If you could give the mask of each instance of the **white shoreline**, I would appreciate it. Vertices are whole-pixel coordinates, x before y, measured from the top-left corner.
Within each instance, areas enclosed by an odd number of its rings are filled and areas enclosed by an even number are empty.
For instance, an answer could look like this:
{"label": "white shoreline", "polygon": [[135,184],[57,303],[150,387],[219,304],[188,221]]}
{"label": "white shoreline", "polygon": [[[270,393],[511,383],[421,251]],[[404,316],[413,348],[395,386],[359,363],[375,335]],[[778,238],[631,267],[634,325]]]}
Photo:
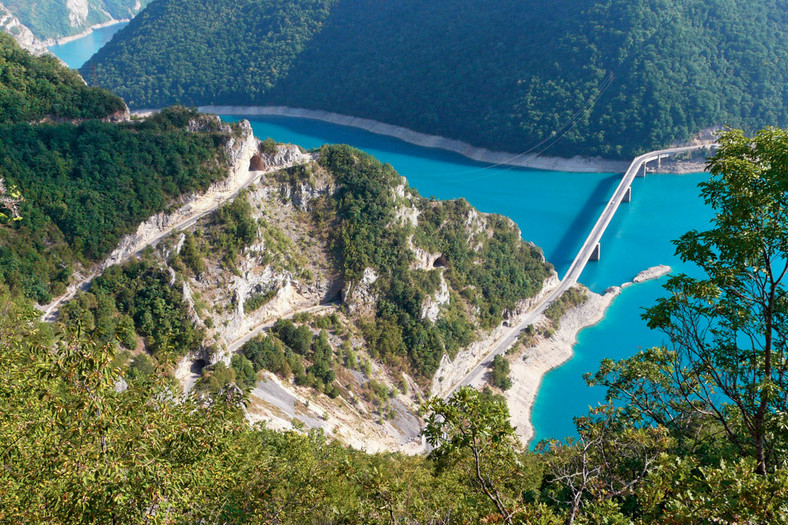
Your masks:
{"label": "white shoreline", "polygon": [[[321,110],[313,110],[283,106],[250,106],[204,105],[196,107],[200,112],[243,117],[264,116],[278,116],[314,120],[361,129],[376,134],[393,137],[408,143],[423,147],[449,151],[475,161],[496,165],[510,166],[550,171],[585,173],[623,173],[630,166],[630,161],[606,159],[599,157],[585,157],[577,155],[570,158],[542,156],[531,156],[490,150],[473,146],[465,142],[436,135],[430,135],[406,128],[369,119],[340,114]],[[705,162],[690,160],[662,164],[659,173],[679,174],[705,171]],[[132,111],[132,115],[147,116],[161,110],[145,108]]]}
{"label": "white shoreline", "polygon": [[604,318],[608,308],[623,289],[634,284],[661,277],[671,271],[670,266],[660,265],[641,272],[630,282],[608,288],[602,295],[588,291],[588,299],[584,303],[569,310],[560,320],[560,328],[548,339],[541,339],[535,346],[528,349],[511,362],[512,387],[504,393],[511,415],[511,421],[522,443],[527,446],[534,437],[534,430],[532,420],[533,406],[545,374],[567,362],[573,355],[579,332],[600,322]]}
{"label": "white shoreline", "polygon": [[48,48],[55,46],[59,46],[87,36],[95,30],[121,23],[130,22],[131,19],[113,19],[106,22],[92,25],[80,33],[78,34],[62,37],[57,39],[49,38],[43,41],[44,45]]}
{"label": "white shoreline", "polygon": [[[303,118],[363,129],[372,133],[393,137],[415,145],[454,152],[472,160],[493,164],[553,171],[584,172],[604,172],[619,173],[625,171],[630,162],[605,159],[598,157],[586,157],[576,156],[569,158],[539,156],[535,157],[495,151],[477,147],[462,141],[415,131],[410,129],[373,120],[319,110],[312,110],[282,106],[228,106],[208,105],[197,107],[201,112],[247,116],[261,115]],[[143,114],[152,110],[141,110],[137,113]]]}

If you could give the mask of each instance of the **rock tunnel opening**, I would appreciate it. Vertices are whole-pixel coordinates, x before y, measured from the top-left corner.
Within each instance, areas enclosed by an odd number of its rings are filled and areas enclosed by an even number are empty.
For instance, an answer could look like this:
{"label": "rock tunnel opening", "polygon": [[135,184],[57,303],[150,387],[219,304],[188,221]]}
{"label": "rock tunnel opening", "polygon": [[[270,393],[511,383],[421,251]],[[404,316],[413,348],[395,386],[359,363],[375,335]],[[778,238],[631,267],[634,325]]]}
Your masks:
{"label": "rock tunnel opening", "polygon": [[433,266],[435,268],[444,268],[448,267],[448,260],[445,256],[441,255],[434,261]]}
{"label": "rock tunnel opening", "polygon": [[261,157],[259,154],[256,154],[251,157],[249,171],[260,171],[264,170],[265,166]]}
{"label": "rock tunnel opening", "polygon": [[203,359],[199,359],[195,361],[194,361],[190,369],[191,372],[195,374],[202,374],[203,369],[207,366],[208,363],[204,360]]}

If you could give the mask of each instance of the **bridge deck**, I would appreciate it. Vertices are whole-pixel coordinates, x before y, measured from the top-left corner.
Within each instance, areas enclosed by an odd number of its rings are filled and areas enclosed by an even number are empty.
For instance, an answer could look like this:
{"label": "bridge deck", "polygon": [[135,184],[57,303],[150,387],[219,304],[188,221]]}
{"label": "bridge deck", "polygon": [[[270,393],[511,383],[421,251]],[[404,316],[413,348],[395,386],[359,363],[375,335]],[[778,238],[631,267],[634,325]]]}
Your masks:
{"label": "bridge deck", "polygon": [[587,238],[557,288],[527,314],[518,325],[511,328],[491,349],[475,368],[470,371],[465,377],[447,392],[444,398],[449,398],[456,389],[470,384],[489,367],[495,356],[504,352],[513,345],[519,336],[520,332],[530,324],[534,323],[550,304],[561,296],[565,291],[576,283],[595,248],[599,242],[623,199],[633,180],[643,165],[654,160],[665,158],[670,156],[713,146],[705,145],[664,149],[655,151],[636,157],[630,165]]}

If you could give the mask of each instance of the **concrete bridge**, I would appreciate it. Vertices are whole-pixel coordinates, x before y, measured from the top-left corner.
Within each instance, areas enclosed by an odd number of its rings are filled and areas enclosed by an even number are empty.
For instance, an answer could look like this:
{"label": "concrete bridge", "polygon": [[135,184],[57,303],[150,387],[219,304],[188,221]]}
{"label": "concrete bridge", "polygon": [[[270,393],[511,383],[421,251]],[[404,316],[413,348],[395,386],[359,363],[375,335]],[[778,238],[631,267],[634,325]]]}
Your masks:
{"label": "concrete bridge", "polygon": [[598,261],[601,257],[601,249],[600,240],[618,208],[621,202],[630,202],[632,197],[631,184],[636,176],[645,176],[648,163],[655,161],[661,164],[661,160],[672,156],[709,147],[708,145],[699,145],[665,149],[652,152],[636,157],[630,165],[587,238],[562,280],[561,285],[563,291],[576,283],[586,265],[590,261]]}
{"label": "concrete bridge", "polygon": [[656,161],[660,163],[663,158],[711,147],[717,145],[700,145],[672,148],[655,151],[638,156],[632,162],[622,178],[619,184],[559,285],[540,303],[524,316],[520,323],[509,329],[489,350],[483,359],[465,377],[446,392],[444,398],[448,399],[457,388],[471,384],[489,368],[495,356],[503,353],[515,343],[521,331],[529,325],[534,323],[543,312],[568,289],[576,283],[587,263],[599,260],[601,256],[600,240],[622,201],[630,203],[632,196],[631,184],[636,176],[645,176],[647,163]]}

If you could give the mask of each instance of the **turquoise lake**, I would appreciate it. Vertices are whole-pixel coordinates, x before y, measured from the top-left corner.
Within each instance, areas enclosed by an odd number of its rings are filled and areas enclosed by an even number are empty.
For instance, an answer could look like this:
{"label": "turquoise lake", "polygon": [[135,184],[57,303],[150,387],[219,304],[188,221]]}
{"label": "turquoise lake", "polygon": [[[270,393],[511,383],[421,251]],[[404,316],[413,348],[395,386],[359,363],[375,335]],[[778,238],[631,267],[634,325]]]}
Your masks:
{"label": "turquoise lake", "polygon": [[[621,178],[621,174],[591,174],[554,172],[491,166],[470,161],[456,154],[411,145],[398,140],[347,127],[310,120],[280,117],[250,117],[256,136],[313,148],[326,143],[347,143],[359,148],[390,164],[423,195],[446,199],[463,197],[480,210],[509,216],[520,226],[524,238],[540,246],[562,276]],[[705,174],[651,175],[633,181],[633,202],[622,204],[602,239],[602,261],[588,264],[580,280],[596,293],[630,280],[641,271],[657,264],[668,264],[676,271],[692,271],[675,256],[672,241],[691,228],[707,228],[711,214],[698,196],[697,184],[706,178]],[[586,414],[589,406],[594,406],[603,400],[604,390],[587,388],[582,375],[597,370],[601,358],[625,358],[642,348],[663,343],[662,334],[648,330],[639,315],[660,296],[665,277],[655,281],[629,287],[616,299],[602,322],[581,332],[571,360],[545,376],[532,412],[537,441],[544,438],[561,438],[575,434],[573,418]],[[51,49],[72,67],[79,67],[104,43],[86,42],[86,38]],[[244,116],[223,116],[228,120],[236,120]]]}
{"label": "turquoise lake", "polygon": [[96,29],[85,37],[60,45],[48,48],[69,67],[73,69],[78,69],[105,44],[110,41],[113,35],[129,23],[123,22]]}

